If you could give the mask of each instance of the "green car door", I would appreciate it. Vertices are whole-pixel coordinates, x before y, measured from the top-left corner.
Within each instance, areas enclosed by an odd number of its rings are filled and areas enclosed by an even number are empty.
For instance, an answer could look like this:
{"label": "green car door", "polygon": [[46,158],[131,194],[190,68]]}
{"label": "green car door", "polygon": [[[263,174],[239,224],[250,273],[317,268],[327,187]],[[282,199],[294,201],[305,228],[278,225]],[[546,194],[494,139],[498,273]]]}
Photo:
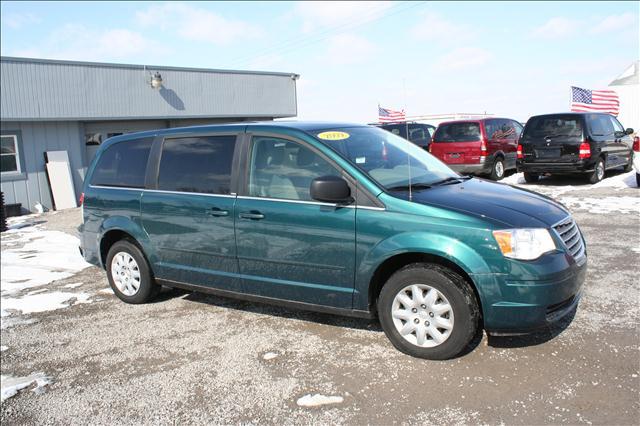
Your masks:
{"label": "green car door", "polygon": [[155,253],[152,267],[157,278],[183,283],[214,287],[227,290],[240,291],[242,286],[237,278],[238,273],[234,229],[234,206],[237,198],[231,192],[231,174],[237,135],[196,136],[170,137],[164,139],[157,164],[157,177],[152,185],[154,189],[145,189],[141,202],[142,222]]}
{"label": "green car door", "polygon": [[248,168],[243,191],[236,201],[236,236],[238,261],[245,293],[275,298],[342,308],[351,308],[353,292],[355,251],[355,208],[313,201],[309,194],[311,181],[317,177],[329,175],[341,176],[340,172],[316,150],[300,141],[270,136],[252,136],[247,163]]}

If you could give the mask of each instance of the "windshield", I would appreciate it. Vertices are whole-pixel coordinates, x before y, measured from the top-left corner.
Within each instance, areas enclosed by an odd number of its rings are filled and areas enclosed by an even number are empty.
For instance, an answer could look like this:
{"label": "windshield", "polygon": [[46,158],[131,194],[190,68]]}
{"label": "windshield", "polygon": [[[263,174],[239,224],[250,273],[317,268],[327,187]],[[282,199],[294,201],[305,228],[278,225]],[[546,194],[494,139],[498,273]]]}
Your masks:
{"label": "windshield", "polygon": [[566,116],[540,116],[531,118],[527,123],[526,127],[525,136],[540,137],[546,137],[550,138],[562,136],[582,136],[582,127],[580,118],[572,115],[568,115]]}
{"label": "windshield", "polygon": [[444,123],[438,126],[433,138],[434,142],[459,142],[476,141],[480,140],[481,135],[479,122],[455,122],[453,123]]}
{"label": "windshield", "polygon": [[323,131],[314,132],[314,136],[318,138],[321,142],[331,147],[358,168],[387,190],[410,185],[428,185],[451,178],[460,177],[448,167],[423,149],[387,131],[374,127],[353,127],[351,128],[340,128]]}

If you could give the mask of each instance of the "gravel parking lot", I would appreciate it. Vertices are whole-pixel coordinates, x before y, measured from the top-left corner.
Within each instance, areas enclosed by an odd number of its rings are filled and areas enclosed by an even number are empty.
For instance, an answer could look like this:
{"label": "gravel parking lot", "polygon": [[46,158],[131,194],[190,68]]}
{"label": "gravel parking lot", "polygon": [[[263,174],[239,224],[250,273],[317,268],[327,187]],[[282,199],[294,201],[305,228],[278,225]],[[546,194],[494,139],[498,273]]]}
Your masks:
{"label": "gravel parking lot", "polygon": [[[585,236],[589,252],[589,269],[583,298],[574,318],[561,326],[530,336],[510,337],[479,336],[474,350],[458,359],[438,362],[411,358],[393,349],[377,322],[315,314],[173,290],[163,292],[155,303],[137,306],[123,304],[109,291],[105,272],[93,266],[42,287],[48,292],[71,291],[81,294],[69,307],[25,315],[9,310],[2,319],[2,379],[44,373],[39,378],[50,383],[38,387],[38,380],[1,403],[2,424],[61,423],[90,424],[191,423],[364,424],[546,424],[551,423],[638,424],[640,417],[640,333],[640,189],[604,184],[589,187],[578,180],[553,178],[528,188],[553,196],[570,207]],[[73,234],[80,220],[79,209],[29,218],[43,230],[55,230]],[[19,231],[2,235],[2,254],[23,244]],[[317,394],[334,398],[331,405],[301,406],[305,401],[318,402],[320,398],[300,398]],[[631,182],[633,175],[612,174],[610,182]],[[19,298],[35,291],[31,287],[10,297]],[[518,184],[517,175],[506,180]]]}

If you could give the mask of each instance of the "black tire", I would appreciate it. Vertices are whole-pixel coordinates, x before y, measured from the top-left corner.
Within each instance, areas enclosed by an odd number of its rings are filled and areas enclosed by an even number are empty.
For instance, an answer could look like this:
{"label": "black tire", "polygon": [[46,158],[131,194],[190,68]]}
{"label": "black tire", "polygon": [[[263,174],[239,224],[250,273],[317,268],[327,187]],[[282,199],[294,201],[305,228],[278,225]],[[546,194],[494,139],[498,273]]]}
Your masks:
{"label": "black tire", "polygon": [[[468,346],[478,331],[480,314],[478,302],[471,287],[461,276],[449,269],[436,264],[422,263],[415,263],[402,268],[391,276],[382,288],[377,305],[377,309],[380,322],[385,333],[393,345],[399,350],[409,355],[420,358],[436,360],[450,359],[462,353]],[[411,284],[425,284],[440,292],[447,300],[453,312],[453,327],[448,338],[442,343],[433,347],[422,347],[410,342],[403,337],[395,326],[392,314],[393,301],[398,293]]]}
{"label": "black tire", "polygon": [[[140,304],[145,303],[153,299],[159,292],[162,287],[155,283],[150,267],[144,255],[138,246],[132,242],[127,240],[120,240],[112,245],[107,255],[106,268],[109,283],[116,296],[126,303],[133,304]],[[127,295],[120,291],[116,285],[112,273],[112,263],[116,254],[122,252],[129,254],[136,261],[140,277],[140,281],[138,289],[136,293],[132,295]]]}
{"label": "black tire", "polygon": [[504,159],[500,157],[498,157],[494,162],[491,171],[490,176],[489,176],[491,180],[498,181],[504,178],[505,172],[505,168]]}
{"label": "black tire", "polygon": [[600,182],[604,177],[606,169],[605,166],[605,162],[603,158],[598,158],[598,159],[594,168],[594,171],[588,174],[588,179],[589,183],[594,184]]}
{"label": "black tire", "polygon": [[639,187],[640,189],[640,173],[636,173],[636,181],[637,187]]}
{"label": "black tire", "polygon": [[524,176],[525,182],[530,183],[535,183],[539,181],[540,177],[538,174],[532,173],[524,172]]}

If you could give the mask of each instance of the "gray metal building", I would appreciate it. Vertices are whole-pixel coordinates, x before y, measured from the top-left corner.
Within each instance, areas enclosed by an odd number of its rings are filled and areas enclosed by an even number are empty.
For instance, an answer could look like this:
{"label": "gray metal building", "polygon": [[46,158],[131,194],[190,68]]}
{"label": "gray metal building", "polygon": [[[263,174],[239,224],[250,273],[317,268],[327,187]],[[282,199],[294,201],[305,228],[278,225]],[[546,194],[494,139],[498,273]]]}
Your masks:
{"label": "gray metal building", "polygon": [[296,85],[297,75],[292,73],[259,72],[80,62],[2,57],[0,61],[1,176],[1,187],[7,204],[21,203],[24,211],[32,211],[37,202],[50,209],[53,205],[45,167],[45,151],[67,150],[76,194],[80,194],[86,169],[102,141],[111,136],[137,131],[211,123],[262,120],[297,116]]}

